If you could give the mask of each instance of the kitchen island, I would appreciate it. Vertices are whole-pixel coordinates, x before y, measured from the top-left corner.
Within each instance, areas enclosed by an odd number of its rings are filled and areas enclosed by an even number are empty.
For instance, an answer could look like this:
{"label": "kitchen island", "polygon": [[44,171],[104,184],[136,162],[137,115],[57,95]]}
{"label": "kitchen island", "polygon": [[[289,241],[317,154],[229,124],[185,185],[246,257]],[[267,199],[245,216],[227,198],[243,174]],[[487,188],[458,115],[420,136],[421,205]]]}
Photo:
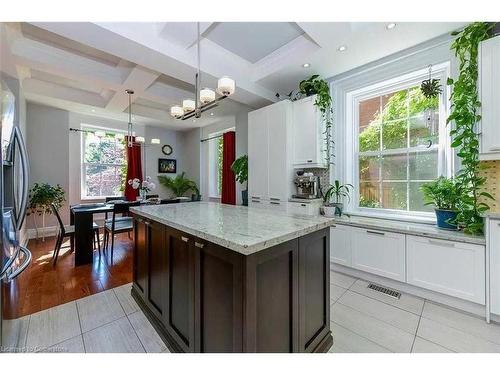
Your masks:
{"label": "kitchen island", "polygon": [[193,202],[173,205],[155,205],[130,208],[134,218],[135,244],[132,295],[172,352],[326,352],[332,344],[329,302],[329,227],[334,220],[322,217],[307,217],[262,209],[205,202]]}

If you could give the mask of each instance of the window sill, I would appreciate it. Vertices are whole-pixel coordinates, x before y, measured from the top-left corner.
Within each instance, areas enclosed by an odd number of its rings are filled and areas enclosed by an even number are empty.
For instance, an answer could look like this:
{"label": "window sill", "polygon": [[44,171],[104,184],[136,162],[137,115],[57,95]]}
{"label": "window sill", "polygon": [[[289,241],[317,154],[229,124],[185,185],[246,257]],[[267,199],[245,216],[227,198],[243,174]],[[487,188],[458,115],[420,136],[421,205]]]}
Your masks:
{"label": "window sill", "polygon": [[397,220],[411,223],[424,224],[432,224],[432,225],[436,224],[435,216],[431,215],[427,216],[428,215],[417,216],[396,214],[376,212],[356,211],[345,211],[344,214],[353,216],[362,217],[382,219],[389,220]]}

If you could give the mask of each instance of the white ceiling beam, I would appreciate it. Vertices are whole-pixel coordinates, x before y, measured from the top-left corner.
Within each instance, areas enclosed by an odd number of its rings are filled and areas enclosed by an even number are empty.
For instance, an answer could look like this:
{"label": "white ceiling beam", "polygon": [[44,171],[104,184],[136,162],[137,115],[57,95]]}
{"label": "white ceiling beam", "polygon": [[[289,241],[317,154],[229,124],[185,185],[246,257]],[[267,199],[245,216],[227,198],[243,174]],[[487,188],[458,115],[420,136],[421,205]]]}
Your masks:
{"label": "white ceiling beam", "polygon": [[[192,46],[197,40],[197,27],[196,22],[165,22],[159,33],[160,36],[166,39],[182,48],[186,49]],[[200,22],[200,34],[203,35],[209,28],[213,23],[211,22]]]}

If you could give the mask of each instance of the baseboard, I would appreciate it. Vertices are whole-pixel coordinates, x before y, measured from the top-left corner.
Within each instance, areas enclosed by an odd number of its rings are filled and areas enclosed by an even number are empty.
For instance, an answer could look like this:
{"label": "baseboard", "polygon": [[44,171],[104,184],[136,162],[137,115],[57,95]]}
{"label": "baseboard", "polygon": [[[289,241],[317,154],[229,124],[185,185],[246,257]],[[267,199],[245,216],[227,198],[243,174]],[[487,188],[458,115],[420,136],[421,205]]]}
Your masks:
{"label": "baseboard", "polygon": [[[56,235],[59,228],[58,226],[49,226],[51,227],[38,228],[38,238],[55,236]],[[37,231],[35,228],[31,228],[27,230],[27,238],[29,239],[33,239],[37,238]]]}
{"label": "baseboard", "polygon": [[[335,271],[343,273],[352,276],[406,293],[440,304],[475,315],[485,320],[486,310],[485,306],[432,291],[387,278],[375,275],[359,270],[337,264],[331,262],[331,269]],[[496,322],[500,322],[500,316],[493,316],[492,314],[491,319]]]}

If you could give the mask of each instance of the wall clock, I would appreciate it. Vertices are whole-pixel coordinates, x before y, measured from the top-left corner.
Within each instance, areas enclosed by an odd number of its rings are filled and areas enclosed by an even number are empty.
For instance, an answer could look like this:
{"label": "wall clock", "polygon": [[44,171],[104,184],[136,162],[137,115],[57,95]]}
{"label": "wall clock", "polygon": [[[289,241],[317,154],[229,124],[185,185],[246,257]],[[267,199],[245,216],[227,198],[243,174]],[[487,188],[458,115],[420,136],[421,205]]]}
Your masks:
{"label": "wall clock", "polygon": [[173,148],[169,145],[164,145],[162,148],[162,153],[168,156],[169,154],[170,156],[173,152]]}

